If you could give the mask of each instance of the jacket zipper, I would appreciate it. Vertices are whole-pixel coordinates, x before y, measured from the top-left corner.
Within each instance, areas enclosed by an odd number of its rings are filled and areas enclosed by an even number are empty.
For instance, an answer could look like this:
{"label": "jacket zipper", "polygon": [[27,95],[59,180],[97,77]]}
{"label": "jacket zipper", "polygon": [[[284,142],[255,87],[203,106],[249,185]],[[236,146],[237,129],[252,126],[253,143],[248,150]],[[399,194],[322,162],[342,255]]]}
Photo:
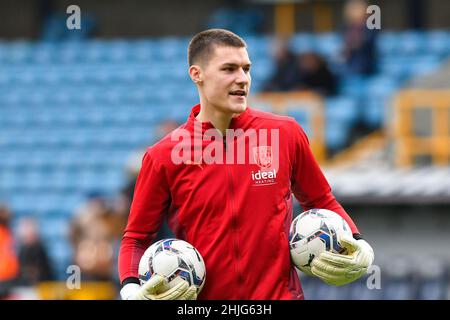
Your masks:
{"label": "jacket zipper", "polygon": [[224,137],[225,155],[225,164],[227,171],[228,176],[229,194],[229,198],[231,210],[231,225],[233,241],[233,250],[236,266],[236,270],[238,282],[237,288],[238,292],[238,297],[241,298],[241,287],[243,283],[243,278],[239,266],[239,249],[237,235],[237,217],[235,213],[233,196],[234,194],[234,189],[231,170],[226,162],[227,146],[225,138]]}

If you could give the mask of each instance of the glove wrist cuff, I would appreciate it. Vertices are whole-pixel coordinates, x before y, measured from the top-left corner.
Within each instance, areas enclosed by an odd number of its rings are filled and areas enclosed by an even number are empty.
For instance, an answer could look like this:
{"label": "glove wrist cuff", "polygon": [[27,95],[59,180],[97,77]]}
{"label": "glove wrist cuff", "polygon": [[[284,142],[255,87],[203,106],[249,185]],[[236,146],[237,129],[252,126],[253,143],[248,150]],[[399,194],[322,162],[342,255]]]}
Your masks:
{"label": "glove wrist cuff", "polygon": [[123,301],[124,300],[133,300],[135,296],[135,294],[139,291],[140,287],[140,285],[135,283],[127,283],[120,291],[120,295]]}
{"label": "glove wrist cuff", "polygon": [[353,233],[353,238],[356,240],[364,240],[363,236],[359,233]]}

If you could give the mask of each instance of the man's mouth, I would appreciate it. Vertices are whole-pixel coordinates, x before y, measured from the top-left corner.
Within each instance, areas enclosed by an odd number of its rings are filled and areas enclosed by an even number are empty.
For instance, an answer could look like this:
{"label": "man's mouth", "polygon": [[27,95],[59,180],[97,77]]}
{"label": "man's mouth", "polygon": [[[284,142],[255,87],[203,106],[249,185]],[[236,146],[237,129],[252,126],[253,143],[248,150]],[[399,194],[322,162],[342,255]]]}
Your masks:
{"label": "man's mouth", "polygon": [[240,96],[245,97],[247,94],[245,90],[236,90],[232,91],[228,94],[235,96]]}

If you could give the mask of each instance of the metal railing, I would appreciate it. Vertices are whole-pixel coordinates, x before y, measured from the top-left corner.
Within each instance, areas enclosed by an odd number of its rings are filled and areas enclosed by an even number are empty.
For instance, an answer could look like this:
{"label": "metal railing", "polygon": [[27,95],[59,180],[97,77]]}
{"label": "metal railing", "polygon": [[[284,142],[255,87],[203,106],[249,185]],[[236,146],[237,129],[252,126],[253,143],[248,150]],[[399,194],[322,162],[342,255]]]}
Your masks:
{"label": "metal railing", "polygon": [[[432,165],[448,165],[450,162],[450,91],[440,90],[405,90],[399,92],[394,100],[393,137],[395,148],[395,163],[399,166],[406,167],[411,166],[417,163],[417,157],[422,156],[431,158]],[[430,116],[424,117],[424,111]],[[417,129],[418,126],[422,127],[422,131]],[[419,112],[423,116],[418,116]]]}
{"label": "metal railing", "polygon": [[311,148],[318,162],[322,162],[325,161],[327,154],[325,138],[324,102],[322,97],[317,93],[310,91],[298,91],[296,92],[276,92],[260,93],[252,98],[251,105],[255,105],[256,108],[263,106],[267,106],[267,109],[272,112],[283,115],[288,115],[290,111],[300,111],[306,113],[306,126],[311,130],[307,130]]}

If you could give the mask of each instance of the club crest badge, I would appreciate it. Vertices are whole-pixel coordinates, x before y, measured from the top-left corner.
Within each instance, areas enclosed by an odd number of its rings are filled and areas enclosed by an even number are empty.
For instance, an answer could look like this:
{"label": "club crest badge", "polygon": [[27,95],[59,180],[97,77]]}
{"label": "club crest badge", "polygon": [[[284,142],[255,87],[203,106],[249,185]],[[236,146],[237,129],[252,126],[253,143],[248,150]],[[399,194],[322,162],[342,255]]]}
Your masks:
{"label": "club crest badge", "polygon": [[270,146],[261,146],[257,147],[253,147],[253,155],[255,163],[261,168],[270,168],[272,165],[273,158],[272,151],[272,147]]}

